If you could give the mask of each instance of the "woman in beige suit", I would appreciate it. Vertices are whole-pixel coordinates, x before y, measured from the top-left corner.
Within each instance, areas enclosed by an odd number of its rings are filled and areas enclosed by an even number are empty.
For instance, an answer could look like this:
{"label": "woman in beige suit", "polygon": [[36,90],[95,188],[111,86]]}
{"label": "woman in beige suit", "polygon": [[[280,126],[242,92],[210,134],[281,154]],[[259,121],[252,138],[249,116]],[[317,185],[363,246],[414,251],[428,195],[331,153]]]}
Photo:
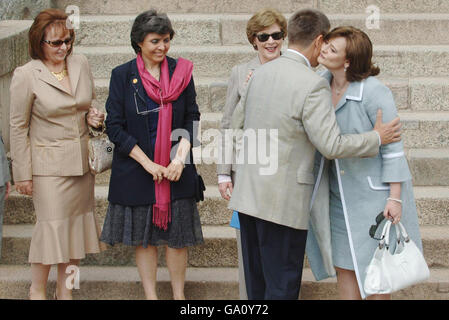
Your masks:
{"label": "woman in beige suit", "polygon": [[[29,253],[32,275],[32,282],[29,295],[31,299],[46,299],[46,286],[51,265],[58,264],[58,275],[55,299],[72,299],[71,287],[66,285],[66,279],[74,272],[66,274],[67,270],[77,270],[77,266],[86,253],[99,253],[102,249],[99,240],[100,231],[94,216],[94,176],[89,172],[87,144],[89,139],[88,125],[97,127],[103,123],[104,115],[90,105],[95,96],[93,79],[87,60],[84,56],[70,54],[75,35],[73,29],[68,29],[67,16],[64,12],[54,9],[48,9],[39,13],[29,31],[29,51],[33,60],[15,70],[10,89],[11,97],[10,115],[11,139],[11,153],[15,186],[19,193],[32,196],[37,219],[32,238]],[[76,268],[67,269],[72,264]]]}
{"label": "woman in beige suit", "polygon": [[[284,39],[287,35],[287,22],[284,16],[278,11],[274,9],[263,9],[251,17],[248,21],[246,30],[247,36],[249,42],[257,52],[257,56],[248,62],[235,66],[232,70],[228,85],[226,100],[223,112],[223,116],[221,124],[222,136],[225,136],[225,130],[231,128],[231,118],[236,107],[239,102],[250,76],[255,69],[261,65],[277,58],[281,55],[281,50]],[[217,169],[219,189],[221,195],[225,200],[229,200],[232,193],[235,173],[235,149],[230,145],[222,145],[220,151],[222,158],[217,165]],[[236,227],[239,261],[239,291],[241,300],[247,300],[241,254],[240,235],[237,212],[234,212],[230,226]],[[234,162],[232,163],[227,162],[228,158]],[[222,139],[224,143],[231,140]]]}

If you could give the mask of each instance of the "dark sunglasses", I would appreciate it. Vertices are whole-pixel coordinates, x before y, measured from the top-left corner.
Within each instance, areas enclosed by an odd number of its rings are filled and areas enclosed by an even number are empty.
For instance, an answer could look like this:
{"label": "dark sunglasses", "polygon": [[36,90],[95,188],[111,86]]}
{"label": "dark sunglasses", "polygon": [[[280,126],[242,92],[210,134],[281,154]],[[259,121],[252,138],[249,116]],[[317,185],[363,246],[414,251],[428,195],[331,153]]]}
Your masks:
{"label": "dark sunglasses", "polygon": [[379,226],[385,218],[384,216],[384,212],[382,211],[377,215],[375,219],[376,223],[375,225],[371,225],[369,232],[370,237],[376,240],[383,240],[375,237],[376,232]]}
{"label": "dark sunglasses", "polygon": [[269,38],[271,36],[273,40],[279,40],[284,38],[284,32],[280,31],[281,32],[278,32],[270,34],[263,33],[261,34],[256,34],[257,39],[261,42],[266,42]]}
{"label": "dark sunglasses", "polygon": [[63,43],[67,45],[67,46],[72,43],[72,38],[68,38],[64,40],[54,40],[56,41],[42,40],[42,41],[48,44],[52,47],[58,47],[62,46]]}

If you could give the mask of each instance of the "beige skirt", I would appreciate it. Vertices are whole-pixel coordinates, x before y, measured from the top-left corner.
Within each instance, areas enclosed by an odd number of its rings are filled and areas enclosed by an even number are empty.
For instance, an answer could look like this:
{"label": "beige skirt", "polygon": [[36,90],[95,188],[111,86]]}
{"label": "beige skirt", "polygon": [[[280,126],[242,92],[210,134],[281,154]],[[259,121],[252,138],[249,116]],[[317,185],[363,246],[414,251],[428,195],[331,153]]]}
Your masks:
{"label": "beige skirt", "polygon": [[67,263],[72,259],[84,259],[86,253],[98,253],[105,250],[105,245],[99,242],[101,231],[94,214],[95,199],[94,194],[95,177],[89,172],[82,176],[59,177],[51,176],[33,176],[33,200],[37,221],[34,229],[29,252],[29,263],[54,264]]}

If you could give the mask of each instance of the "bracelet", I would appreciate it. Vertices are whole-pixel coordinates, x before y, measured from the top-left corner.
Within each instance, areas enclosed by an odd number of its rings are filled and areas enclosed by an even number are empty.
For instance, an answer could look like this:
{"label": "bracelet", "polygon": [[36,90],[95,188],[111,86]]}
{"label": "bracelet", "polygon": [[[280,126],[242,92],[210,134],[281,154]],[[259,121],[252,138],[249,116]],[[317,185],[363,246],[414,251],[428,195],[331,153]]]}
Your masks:
{"label": "bracelet", "polygon": [[388,197],[390,198],[387,198],[387,201],[392,200],[390,201],[395,201],[402,204],[402,200],[393,198]]}

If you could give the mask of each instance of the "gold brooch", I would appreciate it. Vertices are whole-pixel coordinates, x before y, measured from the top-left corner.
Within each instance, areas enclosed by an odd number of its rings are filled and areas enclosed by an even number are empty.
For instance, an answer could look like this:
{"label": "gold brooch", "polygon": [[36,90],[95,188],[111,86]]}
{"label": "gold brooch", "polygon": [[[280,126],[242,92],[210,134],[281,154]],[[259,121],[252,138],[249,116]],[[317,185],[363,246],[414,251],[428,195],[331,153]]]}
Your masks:
{"label": "gold brooch", "polygon": [[138,82],[138,81],[135,77],[133,80],[133,84],[137,84]]}

